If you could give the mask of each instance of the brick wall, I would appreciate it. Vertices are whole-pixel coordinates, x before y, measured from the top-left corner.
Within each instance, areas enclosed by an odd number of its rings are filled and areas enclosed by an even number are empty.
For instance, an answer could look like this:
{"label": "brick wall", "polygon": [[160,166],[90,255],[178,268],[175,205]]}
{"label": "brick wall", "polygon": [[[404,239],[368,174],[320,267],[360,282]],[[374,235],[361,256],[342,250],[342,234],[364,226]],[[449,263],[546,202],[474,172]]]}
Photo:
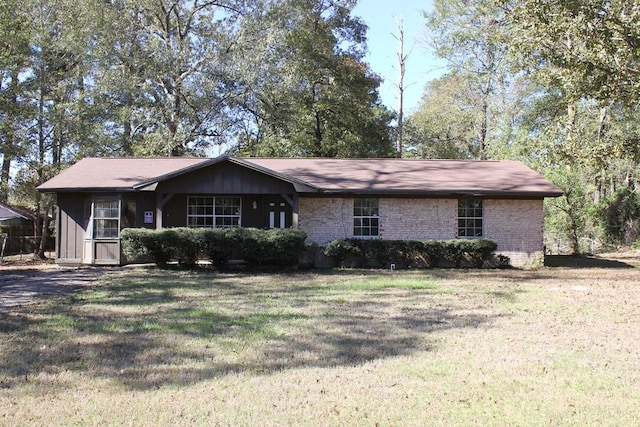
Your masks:
{"label": "brick wall", "polygon": [[[542,241],[543,212],[541,200],[491,200],[484,201],[484,236],[498,243],[498,252],[510,257],[513,266],[526,266],[538,260],[542,255],[543,246]],[[380,216],[380,237],[384,239],[412,240],[443,239],[454,239],[457,234],[457,199],[379,198]],[[353,237],[353,198],[310,198],[300,197],[299,202],[299,227],[307,233],[309,240],[323,245],[332,240]]]}
{"label": "brick wall", "polygon": [[311,198],[301,197],[299,200],[299,228],[307,233],[309,241],[315,242],[319,244],[324,244],[332,240],[339,239],[349,238],[353,236],[353,199],[349,198]]}
{"label": "brick wall", "polygon": [[385,239],[408,240],[451,239],[456,238],[457,228],[457,199],[429,199],[387,198],[379,200],[380,220],[380,237]]}
{"label": "brick wall", "polygon": [[493,199],[484,201],[484,234],[486,238],[496,241],[498,245],[497,252],[510,257],[512,266],[526,266],[540,261],[543,256],[543,227],[544,217],[542,200],[500,200]]}

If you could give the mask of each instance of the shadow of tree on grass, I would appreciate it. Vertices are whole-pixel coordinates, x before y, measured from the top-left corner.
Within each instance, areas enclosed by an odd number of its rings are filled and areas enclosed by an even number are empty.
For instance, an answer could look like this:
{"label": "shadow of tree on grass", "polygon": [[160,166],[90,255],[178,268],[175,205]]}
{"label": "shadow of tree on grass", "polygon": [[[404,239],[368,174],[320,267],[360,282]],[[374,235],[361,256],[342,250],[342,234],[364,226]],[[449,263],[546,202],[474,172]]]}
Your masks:
{"label": "shadow of tree on grass", "polygon": [[0,383],[5,388],[37,377],[41,373],[54,374],[66,371],[78,372],[85,376],[112,379],[128,388],[145,390],[168,385],[187,385],[239,372],[262,374],[295,368],[349,366],[385,358],[434,350],[436,344],[431,335],[435,332],[488,326],[495,317],[475,308],[473,301],[464,301],[433,289],[383,289],[375,291],[352,289],[346,290],[326,280],[350,280],[361,276],[351,274],[311,277],[304,274],[264,275],[254,284],[255,275],[175,274],[160,271],[128,274],[92,289],[0,315]]}

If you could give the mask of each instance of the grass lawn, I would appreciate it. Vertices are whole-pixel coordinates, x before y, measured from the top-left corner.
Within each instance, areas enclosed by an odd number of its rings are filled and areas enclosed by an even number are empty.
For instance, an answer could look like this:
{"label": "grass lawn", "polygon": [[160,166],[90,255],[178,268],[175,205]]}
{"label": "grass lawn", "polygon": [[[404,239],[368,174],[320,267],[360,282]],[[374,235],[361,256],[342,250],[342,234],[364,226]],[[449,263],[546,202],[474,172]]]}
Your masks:
{"label": "grass lawn", "polygon": [[407,426],[416,425],[636,425],[640,419],[640,275],[637,269],[546,268],[532,271],[462,271],[436,270],[423,272],[347,271],[266,274],[194,272],[158,270],[118,270],[108,274],[102,282],[69,296],[51,299],[0,313],[0,425],[229,425],[234,426],[333,425]]}

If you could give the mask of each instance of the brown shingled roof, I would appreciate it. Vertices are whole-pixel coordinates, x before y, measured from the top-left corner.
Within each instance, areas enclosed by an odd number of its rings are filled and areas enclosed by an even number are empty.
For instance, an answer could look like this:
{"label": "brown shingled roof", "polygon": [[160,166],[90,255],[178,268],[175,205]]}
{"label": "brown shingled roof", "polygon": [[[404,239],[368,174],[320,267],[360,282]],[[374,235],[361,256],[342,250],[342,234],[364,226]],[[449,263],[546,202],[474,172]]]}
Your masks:
{"label": "brown shingled roof", "polygon": [[296,184],[299,191],[327,193],[377,193],[437,195],[466,195],[520,197],[553,197],[561,195],[562,191],[533,170],[516,161],[415,160],[403,159],[249,158],[220,157],[215,159],[197,158],[86,158],[40,186],[39,191],[47,192],[103,190],[133,191],[138,188],[223,161],[229,161]]}
{"label": "brown shingled roof", "polygon": [[444,194],[511,195],[551,197],[562,195],[562,191],[539,174],[520,162],[514,161],[437,160],[391,159],[310,159],[246,158],[241,160],[284,175],[293,177],[325,192],[373,192],[420,193],[436,195]]}
{"label": "brown shingled roof", "polygon": [[85,158],[68,168],[38,187],[38,191],[49,192],[79,190],[131,190],[135,184],[152,179],[203,163],[210,161],[208,158],[166,157],[164,158]]}

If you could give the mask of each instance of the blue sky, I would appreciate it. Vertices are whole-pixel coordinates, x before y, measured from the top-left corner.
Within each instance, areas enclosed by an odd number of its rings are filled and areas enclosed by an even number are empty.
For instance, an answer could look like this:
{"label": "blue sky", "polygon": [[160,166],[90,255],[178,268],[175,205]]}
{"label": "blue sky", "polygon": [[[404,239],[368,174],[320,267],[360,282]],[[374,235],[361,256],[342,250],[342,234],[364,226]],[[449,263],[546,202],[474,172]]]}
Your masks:
{"label": "blue sky", "polygon": [[398,105],[397,94],[398,66],[397,56],[398,42],[392,35],[398,35],[398,21],[402,20],[404,29],[405,47],[405,54],[413,47],[406,64],[404,84],[405,88],[404,105],[405,113],[409,113],[416,108],[419,103],[424,87],[427,82],[444,74],[446,63],[441,60],[437,60],[431,53],[426,43],[425,22],[421,10],[429,10],[433,7],[431,0],[359,0],[358,4],[352,14],[359,17],[368,25],[368,47],[369,53],[366,59],[374,72],[383,77],[385,81],[380,88],[380,94],[384,104],[395,111]]}

